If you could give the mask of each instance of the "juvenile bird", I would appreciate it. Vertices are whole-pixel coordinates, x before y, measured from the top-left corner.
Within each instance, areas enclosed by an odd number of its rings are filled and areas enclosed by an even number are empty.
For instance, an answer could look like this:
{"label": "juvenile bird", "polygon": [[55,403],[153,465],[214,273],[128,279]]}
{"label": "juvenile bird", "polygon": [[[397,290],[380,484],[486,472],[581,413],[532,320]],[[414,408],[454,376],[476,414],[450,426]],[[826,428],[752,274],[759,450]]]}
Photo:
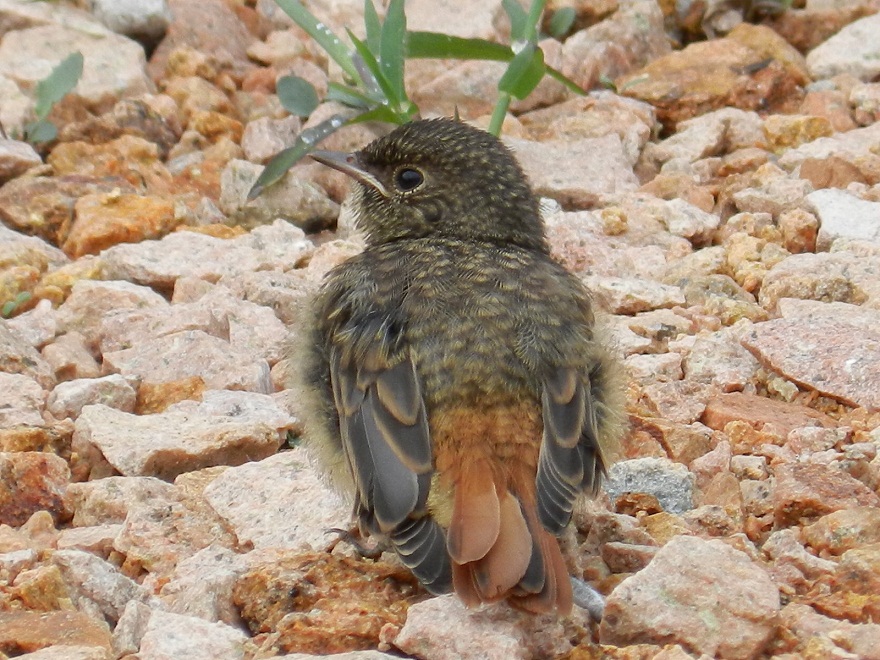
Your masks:
{"label": "juvenile bird", "polygon": [[442,593],[453,589],[467,606],[504,599],[524,611],[569,613],[573,592],[557,538],[569,522],[577,496],[596,489],[606,466],[601,447],[620,434],[615,366],[594,336],[594,317],[587,293],[579,281],[551,258],[536,199],[514,157],[496,137],[456,120],[435,118],[406,124],[355,153],[314,152],[311,157],[354,178],[356,222],[366,235],[366,250],[330,271],[315,301],[314,322],[307,340],[306,379],[315,399],[307,433],[336,478],[352,488],[360,531],[385,539],[429,592]]}

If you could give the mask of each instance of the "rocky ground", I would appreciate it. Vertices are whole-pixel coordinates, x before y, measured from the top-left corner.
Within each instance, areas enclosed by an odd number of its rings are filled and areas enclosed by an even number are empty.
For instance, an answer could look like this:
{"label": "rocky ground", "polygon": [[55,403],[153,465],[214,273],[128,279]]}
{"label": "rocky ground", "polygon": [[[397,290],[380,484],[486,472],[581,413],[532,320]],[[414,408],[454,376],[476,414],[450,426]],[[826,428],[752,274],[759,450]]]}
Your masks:
{"label": "rocky ground", "polygon": [[[550,79],[512,109],[504,134],[543,198],[553,252],[594,291],[627,371],[630,430],[599,500],[585,504],[566,543],[573,571],[607,595],[606,617],[597,626],[579,609],[568,619],[526,617],[499,605],[468,613],[453,597],[429,598],[392,559],[360,560],[345,543],[330,551],[327,529],[347,524],[349,507],[325,486],[299,442],[298,397],[291,388],[288,351],[306,300],[327,270],[360,249],[359,237],[345,218],[335,224],[348,184],[340,174],[306,161],[252,204],[243,199],[267,158],[337,109],[324,103],[304,122],[286,115],[273,92],[278,75],[299,74],[323,91],[338,72],[270,0],[83,1],[84,7],[0,0],[0,118],[8,136],[19,135],[33,112],[34,86],[70,51],[86,56],[82,82],[52,112],[59,139],[39,152],[13,138],[0,141],[0,304],[11,302],[0,332],[0,656],[35,660],[296,658],[361,650],[344,657],[489,658],[880,658],[880,82],[880,4],[875,0],[816,0],[750,25],[739,19],[774,3],[656,3],[652,0],[574,0],[579,22],[568,39],[542,42],[549,61],[588,88],[614,87],[578,98]],[[425,115],[453,113],[486,126],[501,64],[410,61],[408,87]],[[504,40],[508,30],[497,1],[409,0],[409,27]],[[360,24],[361,0],[308,3],[335,30]],[[362,124],[331,136],[326,148],[357,149],[383,129]]]}

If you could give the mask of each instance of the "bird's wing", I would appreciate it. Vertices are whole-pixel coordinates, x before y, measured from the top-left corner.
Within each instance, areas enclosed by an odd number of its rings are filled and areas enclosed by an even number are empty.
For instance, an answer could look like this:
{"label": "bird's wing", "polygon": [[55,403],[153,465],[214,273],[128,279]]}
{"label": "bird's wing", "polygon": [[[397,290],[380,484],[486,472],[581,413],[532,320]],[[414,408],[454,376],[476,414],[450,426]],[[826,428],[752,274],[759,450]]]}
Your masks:
{"label": "bird's wing", "polygon": [[597,489],[604,467],[600,449],[594,400],[590,390],[589,377],[573,368],[558,368],[544,383],[542,399],[544,430],[540,453],[536,484],[539,516],[544,527],[552,533],[559,534],[569,522],[575,500],[580,493]]}
{"label": "bird's wing", "polygon": [[362,351],[344,351],[339,347],[332,348],[330,358],[331,383],[339,419],[342,442],[356,484],[359,515],[370,531],[387,535],[405,563],[428,589],[438,592],[448,590],[450,570],[443,532],[425,512],[433,469],[431,441],[421,387],[414,363],[405,350],[389,355],[386,344],[376,341]]}

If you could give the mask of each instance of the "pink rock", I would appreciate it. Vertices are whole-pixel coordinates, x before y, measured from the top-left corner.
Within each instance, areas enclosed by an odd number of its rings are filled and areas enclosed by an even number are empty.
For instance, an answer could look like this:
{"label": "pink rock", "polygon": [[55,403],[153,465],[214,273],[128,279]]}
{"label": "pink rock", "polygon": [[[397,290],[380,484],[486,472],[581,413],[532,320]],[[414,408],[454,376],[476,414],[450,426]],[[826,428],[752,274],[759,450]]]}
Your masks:
{"label": "pink rock", "polygon": [[77,527],[87,527],[110,524],[121,524],[125,519],[130,508],[136,504],[171,498],[175,489],[171,484],[153,477],[109,477],[103,479],[71,484],[67,491],[68,505],[74,512],[72,524]]}
{"label": "pink rock", "polygon": [[58,381],[65,381],[84,378],[97,378],[100,374],[100,367],[90,352],[84,337],[76,331],[71,331],[60,336],[53,342],[45,346],[42,351],[43,357],[53,370]]}
{"label": "pink rock", "polygon": [[191,616],[195,616],[208,621],[219,621],[234,626],[242,626],[242,621],[238,610],[233,601],[233,588],[238,578],[247,568],[247,561],[244,556],[220,545],[211,545],[182,560],[175,568],[169,580],[162,588],[160,596],[170,611]]}
{"label": "pink rock", "polygon": [[143,658],[187,658],[193,660],[215,660],[219,658],[226,660],[245,660],[245,642],[249,639],[241,630],[218,622],[211,622],[195,617],[154,610],[141,640],[139,656]]}
{"label": "pink rock", "polygon": [[595,205],[601,195],[636,190],[638,183],[619,137],[613,134],[602,137],[569,141],[534,142],[512,139],[507,140],[507,144],[512,148],[537,194],[557,199],[564,207],[585,208]]}
{"label": "pink rock", "polygon": [[657,3],[640,1],[621,4],[616,12],[606,19],[569,37],[565,42],[562,71],[586,89],[594,87],[601,74],[613,79],[623,74],[638,68],[670,51],[670,45],[663,28],[663,15]]}
{"label": "pink rock", "polygon": [[57,522],[69,519],[70,512],[65,503],[65,493],[70,477],[70,471],[66,462],[56,455],[42,452],[0,452],[0,519],[0,523],[16,527],[24,524],[35,512],[48,511]]}
{"label": "pink rock", "polygon": [[66,332],[75,331],[84,336],[90,348],[97,348],[100,339],[101,325],[105,316],[111,312],[126,309],[142,309],[167,306],[167,301],[153,290],[124,281],[79,280],[74,285],[70,294],[58,310],[58,319],[59,329]]}
{"label": "pink rock", "polygon": [[597,300],[602,309],[613,314],[633,314],[661,308],[668,308],[683,305],[685,300],[680,288],[653,281],[630,278],[589,276],[584,279],[584,283]]}
{"label": "pink rock", "polygon": [[864,484],[838,468],[811,463],[783,463],[775,467],[776,486],[774,496],[774,508],[776,523],[781,526],[796,524],[806,518],[821,516],[843,509],[859,506],[880,506],[880,498]]}
{"label": "pink rock", "polygon": [[245,543],[257,549],[274,547],[300,549],[306,547],[319,548],[329,543],[328,528],[347,526],[350,516],[350,507],[332,490],[326,486],[321,477],[310,464],[308,456],[302,448],[280,453],[260,461],[227,470],[205,488],[205,497],[217,513],[227,521],[241,543]]}
{"label": "pink rock", "polygon": [[148,590],[120,573],[118,568],[101,558],[81,550],[57,550],[52,556],[52,563],[59,568],[75,606],[80,610],[96,611],[114,623],[118,621],[128,601],[135,600],[146,602],[152,597]]}
{"label": "pink rock", "polygon": [[214,544],[230,548],[236,544],[235,538],[222,520],[201,497],[188,497],[180,487],[173,487],[172,491],[163,497],[137,503],[130,507],[121,531],[114,540],[114,550],[124,556],[131,571],[139,569],[148,572],[141,583],[156,592],[169,579],[175,568],[181,561]]}
{"label": "pink rock", "polygon": [[4,401],[0,409],[0,428],[11,428],[17,426],[42,426],[44,422],[41,412],[46,402],[46,391],[35,381],[26,375],[11,373],[0,372],[0,400]]}
{"label": "pink rock", "polygon": [[42,387],[48,389],[55,385],[55,381],[51,367],[33,347],[20,336],[8,327],[5,320],[0,319],[0,371],[9,374],[19,374],[34,380]]}
{"label": "pink rock", "polygon": [[222,239],[194,232],[176,232],[156,241],[145,241],[135,244],[119,244],[102,252],[105,277],[136,282],[170,290],[178,278],[189,276],[215,282],[224,276],[237,277],[250,272],[265,270],[288,270],[293,268],[310,254],[314,247],[302,230],[281,219],[269,225],[258,227],[245,235],[229,239]]}
{"label": "pink rock", "polygon": [[757,657],[775,633],[780,606],[778,590],[762,568],[743,553],[718,540],[706,541],[695,537],[677,536],[665,545],[646,568],[623,581],[609,596],[600,630],[601,643],[621,645],[641,643],[665,644],[671,642],[680,644],[690,651],[720,657]]}
{"label": "pink rock", "polygon": [[806,650],[808,643],[811,648],[818,647],[824,656],[848,653],[853,656],[867,660],[877,660],[880,656],[880,624],[853,624],[846,621],[839,621],[819,614],[807,605],[791,602],[783,609],[781,615],[781,623],[786,630],[790,631],[799,643],[799,648]]}
{"label": "pink rock", "polygon": [[113,548],[113,541],[121,530],[121,524],[106,524],[93,526],[68,528],[60,531],[56,544],[57,550],[81,550],[106,559],[108,558]]}
{"label": "pink rock", "polygon": [[232,347],[230,343],[199,330],[178,332],[148,340],[131,348],[109,352],[104,355],[104,371],[116,372],[151,384],[168,383],[192,377],[201,377],[207,387],[214,389],[232,389],[263,393],[271,391],[269,379],[269,364],[264,360],[255,358],[249,351]]}
{"label": "pink rock", "polygon": [[129,414],[102,405],[86,406],[76,421],[73,444],[83,447],[96,446],[106,459],[120,472],[129,476],[157,476],[169,480],[184,472],[216,465],[233,465],[269,456],[277,450],[284,430],[273,427],[263,421],[230,415],[214,415],[198,410],[194,413],[172,412],[141,416]]}
{"label": "pink rock", "polygon": [[137,392],[122,375],[114,374],[99,378],[83,378],[60,383],[52,390],[47,400],[47,410],[57,419],[76,419],[84,406],[100,403],[125,412],[133,412],[135,407]]}
{"label": "pink rock", "polygon": [[839,555],[851,549],[874,543],[880,543],[880,509],[870,506],[855,506],[833,512],[822,517],[812,524],[803,528],[802,535],[805,543],[816,551],[824,554]]}
{"label": "pink rock", "polygon": [[38,350],[55,337],[58,325],[57,313],[49,300],[44,299],[39,301],[34,308],[7,321],[7,326],[15,332],[29,344]]}
{"label": "pink rock", "polygon": [[760,364],[740,343],[734,333],[727,331],[722,331],[707,335],[703,335],[696,338],[683,363],[686,378],[716,386],[723,392],[743,391],[750,387],[754,388]]}
{"label": "pink rock", "polygon": [[818,319],[807,325],[796,320],[778,319],[756,324],[743,337],[743,344],[763,362],[789,379],[855,406],[863,406],[870,409],[880,409],[880,330],[853,326],[844,320]]}
{"label": "pink rock", "polygon": [[536,657],[555,657],[571,651],[571,644],[559,618],[551,616],[538,617],[523,614],[502,605],[490,606],[477,611],[470,611],[453,595],[430,599],[410,606],[404,626],[393,640],[393,644],[406,653],[418,657],[471,660],[490,658],[522,659]]}

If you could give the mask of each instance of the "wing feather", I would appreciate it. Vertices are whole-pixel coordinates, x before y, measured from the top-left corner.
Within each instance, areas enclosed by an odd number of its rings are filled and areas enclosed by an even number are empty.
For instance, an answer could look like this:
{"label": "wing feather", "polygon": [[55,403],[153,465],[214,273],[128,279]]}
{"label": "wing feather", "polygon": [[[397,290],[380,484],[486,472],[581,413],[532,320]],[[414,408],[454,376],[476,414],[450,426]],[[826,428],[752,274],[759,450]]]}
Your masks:
{"label": "wing feather", "polygon": [[559,534],[570,520],[575,500],[580,493],[597,488],[602,465],[598,437],[596,417],[588,377],[571,368],[561,368],[545,380],[542,398],[544,433],[540,452],[536,481],[538,510],[540,519],[545,528],[552,533]]}

